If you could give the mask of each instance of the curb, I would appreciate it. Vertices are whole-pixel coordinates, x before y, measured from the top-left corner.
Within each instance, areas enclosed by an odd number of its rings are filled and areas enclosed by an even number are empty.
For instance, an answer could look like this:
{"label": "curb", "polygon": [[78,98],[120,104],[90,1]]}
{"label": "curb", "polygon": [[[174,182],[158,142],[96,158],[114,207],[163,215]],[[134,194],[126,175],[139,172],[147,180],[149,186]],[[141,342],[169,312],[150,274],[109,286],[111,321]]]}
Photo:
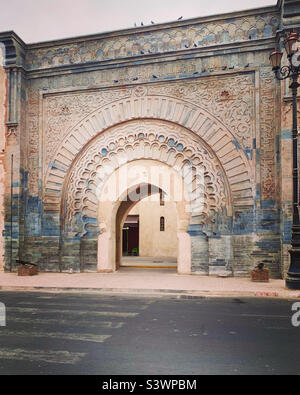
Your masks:
{"label": "curb", "polygon": [[276,292],[267,292],[251,291],[247,292],[237,291],[211,291],[189,290],[158,289],[141,289],[119,288],[87,288],[65,287],[61,287],[15,286],[0,286],[0,291],[15,292],[38,292],[61,293],[77,293],[111,295],[126,294],[131,296],[160,297],[173,297],[185,299],[219,298],[241,297],[248,298],[265,298],[288,299],[300,299],[300,294],[284,294]]}

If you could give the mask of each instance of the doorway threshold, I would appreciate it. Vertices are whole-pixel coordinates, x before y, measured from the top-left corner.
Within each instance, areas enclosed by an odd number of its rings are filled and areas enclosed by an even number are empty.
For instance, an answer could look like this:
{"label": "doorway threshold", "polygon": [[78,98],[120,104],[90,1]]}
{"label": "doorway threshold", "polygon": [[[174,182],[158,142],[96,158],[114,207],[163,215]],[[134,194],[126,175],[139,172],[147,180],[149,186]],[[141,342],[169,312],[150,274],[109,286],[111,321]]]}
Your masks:
{"label": "doorway threshold", "polygon": [[177,262],[176,258],[168,258],[162,257],[164,258],[156,257],[145,257],[131,256],[127,256],[122,258],[122,260],[121,267],[144,268],[150,268],[173,269],[177,269]]}

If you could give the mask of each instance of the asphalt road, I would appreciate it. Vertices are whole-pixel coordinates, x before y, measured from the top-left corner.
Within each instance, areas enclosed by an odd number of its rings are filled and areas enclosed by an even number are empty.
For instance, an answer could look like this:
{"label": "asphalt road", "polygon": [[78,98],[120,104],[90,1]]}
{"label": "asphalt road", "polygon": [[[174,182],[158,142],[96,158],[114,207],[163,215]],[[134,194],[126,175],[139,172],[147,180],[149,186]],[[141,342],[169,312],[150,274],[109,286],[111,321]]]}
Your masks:
{"label": "asphalt road", "polygon": [[37,374],[116,375],[184,375],[223,374],[227,375],[250,374],[300,374],[300,327],[293,327],[291,323],[293,301],[266,299],[183,299],[97,295],[75,294],[61,294],[0,292],[0,302],[6,304],[7,327],[0,327],[0,374]]}

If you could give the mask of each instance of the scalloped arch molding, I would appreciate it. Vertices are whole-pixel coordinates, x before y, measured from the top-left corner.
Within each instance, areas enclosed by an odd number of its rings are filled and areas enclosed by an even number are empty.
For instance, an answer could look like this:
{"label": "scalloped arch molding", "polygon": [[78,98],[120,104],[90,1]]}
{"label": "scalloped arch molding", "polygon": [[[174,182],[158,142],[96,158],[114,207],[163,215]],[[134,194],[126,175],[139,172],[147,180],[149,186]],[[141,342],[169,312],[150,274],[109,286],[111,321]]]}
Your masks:
{"label": "scalloped arch molding", "polygon": [[[62,210],[64,214],[62,220],[68,227],[75,215],[97,219],[99,200],[97,196],[100,196],[106,182],[111,175],[125,164],[144,159],[150,159],[174,169],[183,178],[193,195],[191,203],[191,211],[192,217],[202,216],[201,224],[211,220],[226,207],[228,213],[230,213],[232,204],[230,190],[224,171],[220,163],[206,143],[200,141],[199,137],[179,126],[165,121],[149,120],[141,120],[139,121],[130,121],[111,128],[95,138],[83,149],[73,165],[68,175],[62,198],[63,205]],[[86,229],[82,232],[86,234]]]}

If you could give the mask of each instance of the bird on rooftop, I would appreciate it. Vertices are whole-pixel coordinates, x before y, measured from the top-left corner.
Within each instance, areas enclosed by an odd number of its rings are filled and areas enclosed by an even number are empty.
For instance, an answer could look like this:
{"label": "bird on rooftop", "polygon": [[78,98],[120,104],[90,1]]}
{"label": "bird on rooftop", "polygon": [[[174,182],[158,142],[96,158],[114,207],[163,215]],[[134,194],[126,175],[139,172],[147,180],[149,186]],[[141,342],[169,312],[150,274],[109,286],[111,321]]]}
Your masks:
{"label": "bird on rooftop", "polygon": [[143,22],[141,22],[141,26],[144,26]]}
{"label": "bird on rooftop", "polygon": [[182,16],[177,19],[180,20],[184,17]]}
{"label": "bird on rooftop", "polygon": [[153,21],[151,21],[151,24],[155,24],[155,22]]}

